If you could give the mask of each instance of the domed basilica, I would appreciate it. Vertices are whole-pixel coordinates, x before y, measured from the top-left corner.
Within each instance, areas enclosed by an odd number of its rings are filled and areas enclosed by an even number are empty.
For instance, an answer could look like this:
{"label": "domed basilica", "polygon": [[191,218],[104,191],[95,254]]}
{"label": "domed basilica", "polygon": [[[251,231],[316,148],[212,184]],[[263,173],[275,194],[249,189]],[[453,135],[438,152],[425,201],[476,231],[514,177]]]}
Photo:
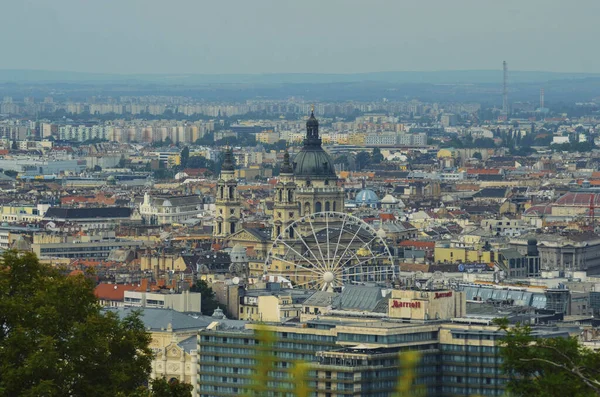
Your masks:
{"label": "domed basilica", "polygon": [[252,248],[257,255],[265,257],[273,240],[284,233],[286,237],[293,238],[294,229],[287,227],[300,217],[314,213],[326,211],[344,211],[344,190],[339,184],[331,156],[322,147],[322,141],[319,135],[319,124],[313,109],[306,123],[306,134],[302,148],[293,158],[286,152],[280,170],[279,182],[274,187],[272,228],[269,234],[266,230],[241,227],[241,206],[237,190],[237,182],[233,176],[234,172],[233,157],[230,149],[226,152],[224,165],[217,184],[216,213],[213,234],[216,240],[232,247],[237,243]]}

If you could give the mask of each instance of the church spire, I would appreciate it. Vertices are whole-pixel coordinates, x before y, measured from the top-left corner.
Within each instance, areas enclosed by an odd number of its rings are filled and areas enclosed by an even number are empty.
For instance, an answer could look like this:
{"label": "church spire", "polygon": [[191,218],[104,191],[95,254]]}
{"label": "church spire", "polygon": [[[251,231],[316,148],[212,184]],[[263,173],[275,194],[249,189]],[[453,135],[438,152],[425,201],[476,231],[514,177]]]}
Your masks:
{"label": "church spire", "polygon": [[309,119],[307,120],[306,127],[307,132],[306,133],[305,146],[321,146],[321,140],[319,137],[319,124],[314,114],[314,104],[311,107],[311,114]]}
{"label": "church spire", "polygon": [[293,172],[293,168],[290,162],[290,156],[288,150],[286,149],[284,156],[283,164],[282,165],[280,170],[280,174],[292,174]]}
{"label": "church spire", "polygon": [[226,149],[224,156],[224,160],[221,169],[223,171],[233,171],[235,170],[235,166],[232,149],[230,148]]}

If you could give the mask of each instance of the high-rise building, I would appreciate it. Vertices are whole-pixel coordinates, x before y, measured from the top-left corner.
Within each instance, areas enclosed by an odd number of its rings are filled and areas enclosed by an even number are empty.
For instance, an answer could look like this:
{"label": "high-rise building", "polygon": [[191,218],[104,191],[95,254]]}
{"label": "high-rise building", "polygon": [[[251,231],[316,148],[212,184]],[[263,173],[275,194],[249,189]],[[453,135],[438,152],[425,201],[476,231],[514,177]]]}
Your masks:
{"label": "high-rise building", "polygon": [[[311,396],[351,397],[366,396],[393,396],[407,371],[413,371],[414,378],[407,388],[416,394],[433,397],[482,396],[503,396],[509,376],[503,372],[498,343],[505,333],[490,323],[491,318],[465,317],[465,292],[445,290],[417,291],[393,291],[391,297],[383,298],[378,287],[347,286],[339,297],[324,291],[317,292],[303,303],[301,322],[282,324],[249,324],[236,328],[218,325],[218,320],[198,335],[198,392],[201,397],[234,396],[249,392],[254,395],[292,397],[300,386]],[[567,332],[552,328],[534,329],[532,335],[544,337],[567,336]],[[304,362],[304,373],[297,365]]]}

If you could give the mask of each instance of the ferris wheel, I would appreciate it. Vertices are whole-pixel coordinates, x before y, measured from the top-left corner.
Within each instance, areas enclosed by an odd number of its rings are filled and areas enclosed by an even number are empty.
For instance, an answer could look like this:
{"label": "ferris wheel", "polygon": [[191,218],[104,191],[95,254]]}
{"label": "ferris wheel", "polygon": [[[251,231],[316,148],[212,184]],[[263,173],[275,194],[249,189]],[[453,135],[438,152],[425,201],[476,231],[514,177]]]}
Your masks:
{"label": "ferris wheel", "polygon": [[279,274],[289,279],[299,288],[332,290],[347,284],[373,283],[388,283],[396,277],[396,271],[392,255],[384,239],[376,230],[361,219],[346,213],[328,211],[315,213],[301,217],[286,227],[273,242],[265,262],[264,269],[265,274]]}

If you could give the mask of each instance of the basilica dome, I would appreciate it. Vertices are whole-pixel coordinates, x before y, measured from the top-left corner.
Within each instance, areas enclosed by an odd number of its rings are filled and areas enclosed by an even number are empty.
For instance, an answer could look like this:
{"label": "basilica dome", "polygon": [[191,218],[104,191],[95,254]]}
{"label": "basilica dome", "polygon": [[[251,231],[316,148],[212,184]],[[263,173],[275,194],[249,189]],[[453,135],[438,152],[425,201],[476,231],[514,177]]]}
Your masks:
{"label": "basilica dome", "polygon": [[335,179],[336,175],[332,160],[328,153],[323,150],[320,146],[316,147],[305,147],[294,157],[294,175],[297,177],[301,177],[320,178],[325,177]]}
{"label": "basilica dome", "polygon": [[304,141],[304,145],[300,152],[295,157],[293,163],[294,173],[295,177],[310,179],[336,179],[337,177],[331,156],[321,147],[321,140],[318,131],[319,126],[313,112],[306,124],[307,133]]}

